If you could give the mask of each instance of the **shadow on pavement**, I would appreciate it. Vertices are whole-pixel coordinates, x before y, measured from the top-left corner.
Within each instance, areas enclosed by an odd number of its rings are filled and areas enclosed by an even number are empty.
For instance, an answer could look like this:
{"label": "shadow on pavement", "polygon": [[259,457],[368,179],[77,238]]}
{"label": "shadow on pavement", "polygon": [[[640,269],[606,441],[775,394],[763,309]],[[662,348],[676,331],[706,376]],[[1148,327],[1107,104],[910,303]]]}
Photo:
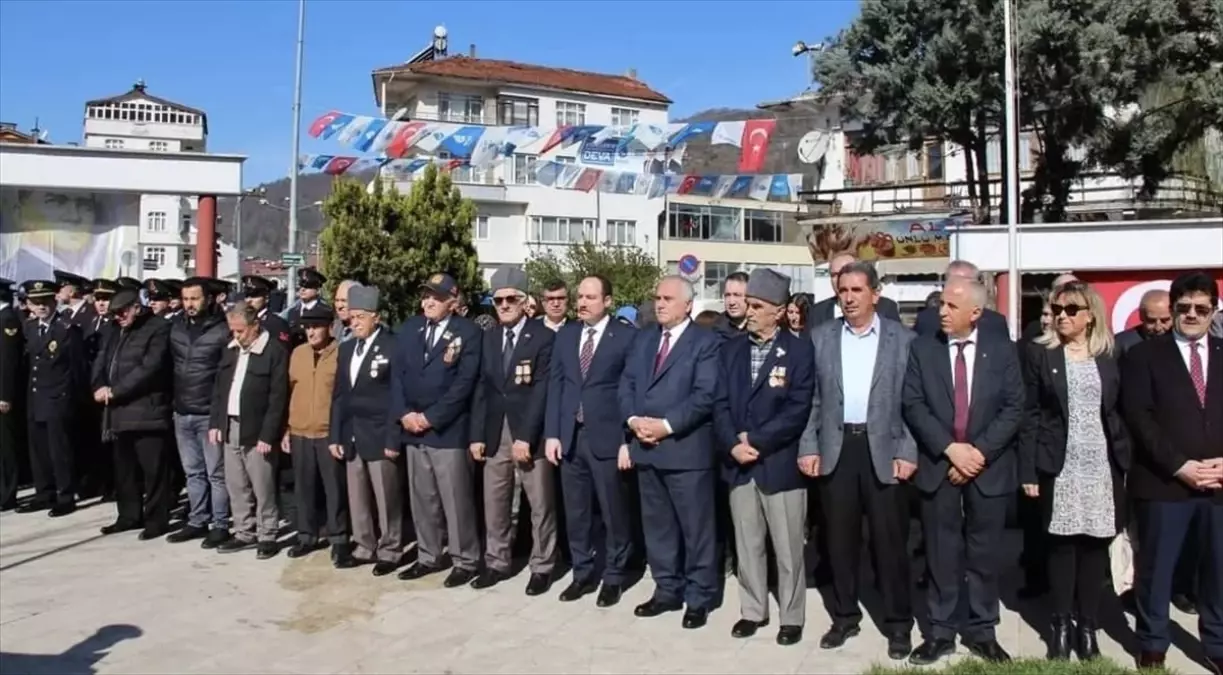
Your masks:
{"label": "shadow on pavement", "polygon": [[119,642],[140,637],[144,632],[136,626],[125,624],[117,624],[100,627],[94,634],[60,654],[28,654],[0,652],[0,675],[85,675],[95,673],[95,665]]}

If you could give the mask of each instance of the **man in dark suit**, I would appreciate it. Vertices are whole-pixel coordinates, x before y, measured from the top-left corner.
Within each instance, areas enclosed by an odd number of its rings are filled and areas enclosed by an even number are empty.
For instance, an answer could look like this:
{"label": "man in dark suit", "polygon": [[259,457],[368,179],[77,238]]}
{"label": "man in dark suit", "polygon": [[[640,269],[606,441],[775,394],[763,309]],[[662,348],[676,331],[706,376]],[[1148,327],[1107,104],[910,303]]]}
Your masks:
{"label": "man in dark suit", "polygon": [[1169,643],[1169,606],[1177,560],[1187,535],[1200,538],[1199,638],[1216,673],[1223,672],[1223,447],[1219,440],[1223,435],[1223,340],[1207,336],[1220,297],[1215,280],[1204,271],[1182,274],[1171,284],[1170,297],[1175,319],[1172,334],[1153,338],[1132,349],[1123,363],[1123,406],[1135,443],[1134,461],[1128,479],[1128,489],[1136,504],[1139,545],[1135,584],[1140,668],[1162,668]]}
{"label": "man in dark suit", "polygon": [[[913,330],[920,336],[935,336],[941,331],[941,307],[925,307],[917,316]],[[976,283],[982,283],[980,269],[974,264],[968,261],[956,260],[948,264],[944,274],[944,280],[962,279]],[[979,330],[1009,336],[1009,328],[1006,317],[997,311],[984,307],[976,326]]]}
{"label": "man in dark suit", "polygon": [[478,589],[488,588],[510,577],[514,534],[512,512],[518,474],[530,505],[532,545],[527,596],[540,595],[549,589],[556,560],[557,529],[554,468],[543,457],[542,438],[552,346],[556,334],[541,321],[529,321],[525,313],[528,296],[527,275],[516,267],[504,266],[494,272],[490,283],[500,328],[482,333],[481,374],[476,384],[471,416],[470,454],[483,470],[483,495],[486,536],[484,568],[471,587]]}
{"label": "man in dark suit", "polygon": [[998,578],[1002,562],[999,556],[1008,503],[1017,489],[1017,466],[1013,440],[1024,416],[1024,387],[1015,346],[1007,336],[977,328],[988,295],[981,284],[954,277],[942,291],[941,330],[937,337],[922,336],[912,343],[903,393],[904,417],[920,451],[915,483],[922,492],[922,518],[929,578],[927,600],[931,626],[929,637],[909,658],[916,665],[926,665],[954,653],[961,585],[967,580],[969,617],[964,630],[964,645],[976,656],[993,662],[1010,660],[996,639],[995,628],[999,620]]}
{"label": "man in dark suit", "polygon": [[422,314],[408,319],[399,335],[392,360],[392,388],[388,413],[398,426],[390,432],[398,438],[388,439],[388,447],[405,447],[409,487],[410,507],[417,539],[417,563],[398,574],[401,580],[417,579],[446,568],[441,551],[446,548],[454,568],[443,583],[450,588],[466,585],[476,577],[482,558],[474,493],[473,462],[470,453],[470,404],[480,372],[482,330],[472,322],[455,314],[460,290],[451,275],[440,273],[432,275],[422,287]]}
{"label": "man in dark suit", "polygon": [[291,348],[291,330],[288,322],[276,313],[272,311],[269,305],[269,297],[275,287],[272,281],[263,277],[254,275],[247,275],[242,278],[242,290],[244,301],[256,310],[260,323],[273,339],[279,342],[286,348]]}
{"label": "man in dark suit", "polygon": [[805,561],[806,481],[798,469],[798,443],[809,418],[814,382],[813,352],[810,339],[796,337],[783,326],[791,279],[768,268],[758,268],[752,272],[745,288],[746,332],[727,341],[721,348],[719,390],[713,418],[717,450],[723,461],[723,476],[729,487],[729,510],[735,533],[737,577],[740,591],[741,618],[731,630],[734,637],[747,639],[769,623],[769,571],[767,545],[771,539],[776,562],[779,614],[778,644],[786,646],[800,642],[805,621],[806,576]]}
{"label": "man in dark suit", "polygon": [[[82,499],[100,495],[104,501],[114,497],[115,487],[111,441],[101,439],[100,431],[102,423],[103,406],[89,397],[82,404],[82,423],[78,426],[76,435],[76,459],[80,468],[80,483],[78,490]],[[110,279],[98,278],[91,282],[93,315],[85,318],[81,326],[88,372],[92,372],[92,367],[99,354],[105,349],[107,336],[118,331],[110,314],[110,302],[118,288],[117,284]]]}
{"label": "man in dark suit", "polygon": [[19,396],[23,386],[25,338],[21,317],[11,303],[13,282],[0,277],[0,511],[15,508],[19,479],[18,435],[22,425],[16,416],[19,410]]}
{"label": "man in dark suit", "polygon": [[31,280],[23,284],[32,316],[25,326],[25,342],[29,369],[27,399],[27,412],[31,465],[36,491],[34,500],[17,510],[24,513],[49,509],[52,517],[66,516],[75,510],[76,465],[72,443],[73,418],[80,408],[80,399],[87,390],[85,353],[80,328],[55,313],[57,286],[53,281]]}
{"label": "man in dark suit", "polygon": [[1139,306],[1140,325],[1120,332],[1115,337],[1115,356],[1119,362],[1128,351],[1149,339],[1167,333],[1172,327],[1173,320],[1169,292],[1162,290],[1154,289],[1143,294]]}
{"label": "man in dark suit", "polygon": [[394,335],[379,322],[379,290],[368,285],[350,289],[348,312],[354,339],[340,345],[329,429],[331,454],[346,461],[347,489],[354,545],[353,558],[359,563],[374,562],[373,576],[385,576],[399,567],[403,553],[403,489],[404,473],[397,422],[386,414],[396,356]]}
{"label": "man in dark suit", "polygon": [[[838,303],[837,292],[837,280],[842,269],[847,265],[858,260],[853,253],[844,252],[834,255],[829,261],[830,280],[833,291],[833,295],[811,306],[808,314],[807,327],[809,331],[819,324],[842,317],[842,310]],[[899,322],[900,316],[898,305],[892,300],[881,296],[876,310],[879,316]]]}
{"label": "man in dark suit", "polygon": [[[618,389],[625,362],[637,332],[633,327],[611,320],[608,313],[612,306],[612,283],[599,275],[584,278],[577,288],[577,322],[570,322],[558,332],[552,354],[545,421],[546,453],[550,462],[560,466],[565,515],[573,574],[573,582],[560,594],[560,601],[572,602],[598,589],[597,606],[609,607],[619,603],[625,581],[625,570],[632,553],[633,531],[632,510],[626,500],[630,496],[623,471],[630,466],[628,439],[619,410]],[[601,524],[605,541],[596,541]]]}
{"label": "man in dark suit", "polygon": [[694,293],[691,284],[677,275],[661,279],[654,294],[658,325],[640,333],[627,360],[619,388],[620,409],[634,438],[630,450],[631,463],[637,465],[647,559],[656,587],[652,598],[634,609],[637,617],[652,617],[688,606],[682,621],[686,628],[704,627],[718,596],[718,580],[714,502],[717,462],[713,450],[712,414],[717,392],[719,339],[716,334],[693,324],[689,317]]}
{"label": "man in dark suit", "polygon": [[290,343],[293,348],[305,343],[306,337],[304,328],[301,324],[302,312],[320,305],[330,311],[331,307],[320,299],[321,290],[328,279],[314,267],[303,267],[298,269],[297,276],[297,290],[298,300],[286,311],[285,318],[290,327]]}
{"label": "man in dark suit", "polygon": [[838,278],[840,303],[845,313],[841,320],[826,323],[813,330],[815,389],[810,419],[802,439],[799,463],[806,475],[819,478],[817,488],[825,516],[833,584],[833,625],[821,639],[821,649],[836,649],[860,633],[861,620],[859,570],[863,518],[867,523],[877,586],[882,599],[882,621],[890,658],[900,660],[910,656],[913,619],[909,557],[910,492],[906,484],[917,467],[917,447],[902,417],[902,395],[913,334],[896,321],[880,317],[875,311],[881,284],[874,266],[854,262],[843,268]]}

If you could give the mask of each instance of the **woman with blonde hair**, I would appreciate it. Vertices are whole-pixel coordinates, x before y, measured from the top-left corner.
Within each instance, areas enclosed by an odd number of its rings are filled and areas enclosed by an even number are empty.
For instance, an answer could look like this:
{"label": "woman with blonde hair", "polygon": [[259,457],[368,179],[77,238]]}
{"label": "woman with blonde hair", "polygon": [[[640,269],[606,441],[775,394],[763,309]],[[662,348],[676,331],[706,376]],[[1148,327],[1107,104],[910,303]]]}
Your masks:
{"label": "woman with blonde hair", "polygon": [[1028,418],[1021,431],[1020,468],[1024,494],[1038,500],[1049,551],[1047,560],[1053,610],[1048,652],[1049,659],[1067,659],[1073,650],[1082,661],[1100,656],[1096,636],[1098,605],[1109,574],[1109,544],[1124,525],[1124,475],[1130,464],[1129,442],[1118,408],[1121,375],[1112,354],[1113,341],[1103,300],[1088,284],[1075,280],[1056,289],[1050,299],[1052,323],[1041,336],[1027,345],[1024,360]]}

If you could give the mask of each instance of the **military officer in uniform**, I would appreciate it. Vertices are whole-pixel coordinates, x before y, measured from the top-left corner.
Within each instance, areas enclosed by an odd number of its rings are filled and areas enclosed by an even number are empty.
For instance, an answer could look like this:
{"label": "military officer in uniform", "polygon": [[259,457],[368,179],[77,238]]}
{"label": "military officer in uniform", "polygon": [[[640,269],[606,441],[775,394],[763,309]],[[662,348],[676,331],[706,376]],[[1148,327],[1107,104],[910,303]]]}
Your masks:
{"label": "military officer in uniform", "polygon": [[[77,430],[76,458],[80,476],[79,496],[84,499],[100,495],[105,502],[114,497],[114,482],[111,444],[102,441],[101,435],[102,419],[102,406],[88,397],[81,397],[82,421],[75,426]],[[106,341],[114,328],[109,311],[111,299],[118,290],[118,284],[112,280],[99,278],[91,282],[94,311],[91,318],[81,325],[86,367],[91,368],[94,360],[105,348]]]}
{"label": "military officer in uniform", "polygon": [[176,279],[169,279],[164,281],[170,292],[169,304],[169,308],[165,316],[168,319],[173,319],[181,314],[183,306],[181,296],[184,281]]}
{"label": "military officer in uniform", "polygon": [[55,313],[58,284],[45,280],[31,280],[24,283],[32,318],[25,325],[25,340],[30,373],[27,397],[27,410],[31,463],[36,492],[34,500],[19,509],[23,514],[49,509],[52,517],[67,515],[75,511],[75,471],[71,430],[80,395],[87,387],[84,379],[85,359],[83,339],[79,328]]}
{"label": "military officer in uniform", "polygon": [[298,269],[297,278],[297,291],[298,301],[286,313],[285,317],[290,327],[290,346],[294,348],[306,342],[305,328],[300,324],[302,313],[320,306],[330,313],[333,309],[320,299],[321,290],[327,278],[313,267],[304,267]]}
{"label": "military officer in uniform", "polygon": [[91,290],[91,284],[89,280],[81,276],[61,270],[54,270],[55,281],[59,286],[56,299],[60,307],[58,314],[72,323],[82,329],[96,318],[93,308],[86,300],[85,296]]}
{"label": "military officer in uniform", "polygon": [[91,362],[102,347],[102,343],[112,324],[109,314],[110,301],[119,288],[118,284],[113,280],[99,278],[92,281],[93,291],[93,301],[94,317],[91,321],[81,326],[86,348],[87,359]]}
{"label": "military officer in uniform", "polygon": [[140,281],[132,277],[123,276],[117,278],[115,282],[119,290],[127,289],[140,291],[139,290],[143,287]]}
{"label": "military officer in uniform", "polygon": [[271,312],[268,303],[269,297],[275,286],[271,280],[260,276],[252,275],[242,276],[242,292],[246,303],[257,310],[261,326],[274,338],[287,348],[291,348],[290,326],[287,321],[275,313]]}
{"label": "military officer in uniform", "polygon": [[12,289],[14,282],[0,277],[0,511],[15,508],[19,477],[18,434],[21,426],[16,416],[19,410],[18,397],[21,390],[24,354],[24,336],[21,313],[12,305]]}
{"label": "military officer in uniform", "polygon": [[170,302],[173,292],[168,282],[160,279],[146,279],[143,285],[147,299],[149,308],[155,316],[165,319],[170,318]]}

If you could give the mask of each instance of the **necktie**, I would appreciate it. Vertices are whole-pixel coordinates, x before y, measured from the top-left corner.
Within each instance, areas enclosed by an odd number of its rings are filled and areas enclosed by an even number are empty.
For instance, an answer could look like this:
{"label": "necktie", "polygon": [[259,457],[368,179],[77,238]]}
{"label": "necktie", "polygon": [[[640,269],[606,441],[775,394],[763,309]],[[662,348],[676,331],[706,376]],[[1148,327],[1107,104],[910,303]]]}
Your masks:
{"label": "necktie", "polygon": [[435,340],[435,333],[437,325],[435,322],[429,322],[425,345],[425,349],[426,355],[431,349]]}
{"label": "necktie", "polygon": [[1206,400],[1206,384],[1202,360],[1200,352],[1201,341],[1194,341],[1189,343],[1190,351],[1190,376],[1200,403],[1204,408]]}
{"label": "necktie", "polygon": [[954,369],[954,383],[953,387],[954,401],[954,441],[959,442],[967,442],[969,411],[969,389],[967,364],[964,351],[971,341],[956,342],[957,354]]}
{"label": "necktie", "polygon": [[671,343],[670,344],[671,334],[669,330],[662,333],[662,340],[659,350],[656,355],[654,366],[654,376],[658,375],[669,354]]}
{"label": "necktie", "polygon": [[502,356],[502,364],[506,375],[508,376],[511,366],[514,347],[514,330],[508,327],[505,332],[505,341]]}
{"label": "necktie", "polygon": [[94,331],[96,332],[99,330],[102,323],[102,317],[100,316],[95,319],[95,324]]}
{"label": "necktie", "polygon": [[48,327],[46,324],[40,324],[39,331],[39,336],[42,337],[46,335]]}
{"label": "necktie", "polygon": [[364,351],[365,347],[365,340],[359,340],[355,348],[355,355],[359,358],[361,357]]}
{"label": "necktie", "polygon": [[594,338],[596,331],[594,328],[588,328],[586,340],[584,342],[579,356],[581,373],[584,380],[587,375],[593,359],[594,347]]}

